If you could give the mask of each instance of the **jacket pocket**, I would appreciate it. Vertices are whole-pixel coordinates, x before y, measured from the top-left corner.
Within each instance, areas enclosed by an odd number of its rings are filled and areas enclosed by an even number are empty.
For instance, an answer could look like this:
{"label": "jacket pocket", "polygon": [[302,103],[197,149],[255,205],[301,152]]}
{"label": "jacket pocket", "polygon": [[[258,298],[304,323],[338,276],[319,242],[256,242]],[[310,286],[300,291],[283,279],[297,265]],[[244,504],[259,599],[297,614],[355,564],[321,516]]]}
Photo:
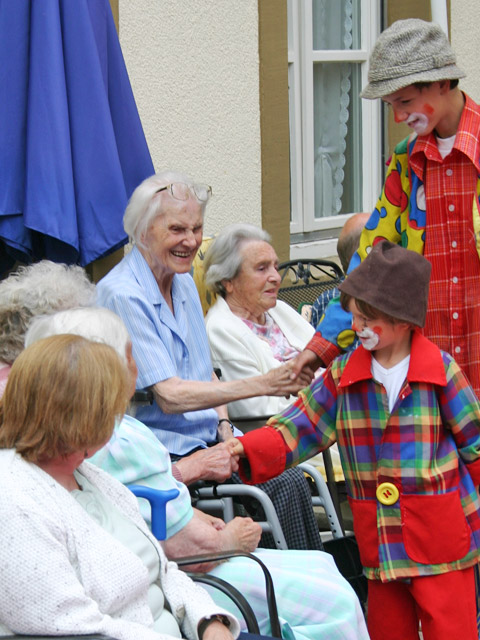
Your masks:
{"label": "jacket pocket", "polygon": [[459,492],[455,491],[444,494],[430,495],[423,495],[401,494],[400,503],[404,543],[407,554],[413,561],[424,564],[438,564],[457,561],[468,553],[470,546],[470,530],[462,508]]}
{"label": "jacket pocket", "polygon": [[349,498],[350,507],[352,511],[354,531],[358,545],[362,566],[367,567],[374,568],[379,566],[378,542],[377,521],[377,506],[376,501],[357,500]]}

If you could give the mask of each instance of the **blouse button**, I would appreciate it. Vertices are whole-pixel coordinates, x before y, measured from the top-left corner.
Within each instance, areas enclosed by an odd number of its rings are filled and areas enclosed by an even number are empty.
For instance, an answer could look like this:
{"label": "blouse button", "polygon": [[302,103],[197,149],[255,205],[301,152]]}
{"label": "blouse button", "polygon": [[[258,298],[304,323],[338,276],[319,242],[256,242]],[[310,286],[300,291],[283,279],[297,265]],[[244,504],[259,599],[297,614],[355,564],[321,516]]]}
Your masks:
{"label": "blouse button", "polygon": [[455,210],[455,206],[452,204],[451,203],[448,207],[449,211],[452,212]]}
{"label": "blouse button", "polygon": [[457,312],[454,312],[452,315],[453,319],[458,319],[459,315]]}
{"label": "blouse button", "polygon": [[449,169],[446,170],[446,175],[448,176],[452,176],[453,174],[453,170],[449,168]]}
{"label": "blouse button", "polygon": [[452,241],[451,246],[453,247],[451,248],[455,248],[457,247],[457,243],[456,241]]}

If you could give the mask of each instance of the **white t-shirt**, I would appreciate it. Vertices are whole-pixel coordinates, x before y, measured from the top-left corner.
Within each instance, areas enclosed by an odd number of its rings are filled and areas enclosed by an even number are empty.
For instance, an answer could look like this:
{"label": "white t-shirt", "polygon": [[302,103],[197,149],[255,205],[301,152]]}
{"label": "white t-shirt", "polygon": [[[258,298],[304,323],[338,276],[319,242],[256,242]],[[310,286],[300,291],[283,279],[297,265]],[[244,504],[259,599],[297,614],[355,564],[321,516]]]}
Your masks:
{"label": "white t-shirt", "polygon": [[444,159],[450,153],[453,147],[456,135],[455,133],[454,135],[447,138],[439,138],[437,135],[436,137],[437,146],[442,159]]}
{"label": "white t-shirt", "polygon": [[374,379],[383,384],[387,393],[389,408],[390,413],[391,413],[407,375],[410,359],[410,354],[394,366],[387,369],[380,365],[376,359],[372,356],[372,366],[371,368]]}

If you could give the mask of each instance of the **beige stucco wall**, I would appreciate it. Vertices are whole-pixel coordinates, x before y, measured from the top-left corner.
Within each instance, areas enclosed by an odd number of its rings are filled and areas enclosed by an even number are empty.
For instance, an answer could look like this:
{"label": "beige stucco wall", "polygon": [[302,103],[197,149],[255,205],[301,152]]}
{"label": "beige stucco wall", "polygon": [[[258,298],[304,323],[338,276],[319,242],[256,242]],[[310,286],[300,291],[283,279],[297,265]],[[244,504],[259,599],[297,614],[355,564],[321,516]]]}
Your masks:
{"label": "beige stucco wall", "polygon": [[451,0],[451,43],[457,55],[458,62],[467,74],[467,77],[461,80],[460,86],[478,102],[480,102],[480,30],[478,26],[480,23],[480,4],[479,0]]}
{"label": "beige stucco wall", "polygon": [[119,0],[119,37],[147,140],[156,170],[168,167],[188,172],[197,180],[212,185],[214,196],[207,210],[206,231],[212,233],[233,220],[261,224],[261,185],[257,0]]}

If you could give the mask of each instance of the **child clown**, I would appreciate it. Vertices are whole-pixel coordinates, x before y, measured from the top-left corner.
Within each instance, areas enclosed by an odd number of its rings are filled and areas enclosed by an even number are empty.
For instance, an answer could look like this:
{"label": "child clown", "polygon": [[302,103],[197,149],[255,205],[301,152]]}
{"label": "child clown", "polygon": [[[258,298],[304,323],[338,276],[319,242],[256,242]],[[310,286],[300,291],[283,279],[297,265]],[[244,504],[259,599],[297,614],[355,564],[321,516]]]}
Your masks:
{"label": "child clown", "polygon": [[340,287],[342,305],[353,314],[352,326],[361,342],[356,350],[335,359],[323,375],[300,393],[297,401],[282,413],[270,419],[267,426],[230,442],[232,453],[248,458],[241,461],[241,476],[246,482],[261,483],[338,442],[354,522],[354,529],[369,586],[367,622],[372,640],[418,640],[420,621],[424,640],[478,640],[474,576],[480,545],[480,503],[477,491],[480,480],[480,404],[456,361],[423,336],[420,330],[425,320],[431,266],[423,256],[385,240],[375,245],[367,258],[351,273]]}

